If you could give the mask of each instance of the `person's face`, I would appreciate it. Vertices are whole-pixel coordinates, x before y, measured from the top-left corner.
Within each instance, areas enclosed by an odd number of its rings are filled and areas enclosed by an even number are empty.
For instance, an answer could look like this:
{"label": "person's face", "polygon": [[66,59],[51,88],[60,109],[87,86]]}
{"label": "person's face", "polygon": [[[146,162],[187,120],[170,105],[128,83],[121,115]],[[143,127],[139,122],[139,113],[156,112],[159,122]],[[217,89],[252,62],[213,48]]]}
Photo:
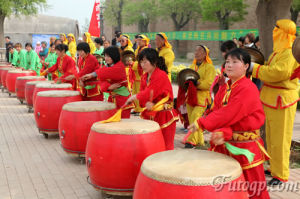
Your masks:
{"label": "person's face", "polygon": [[66,54],[62,51],[56,50],[56,53],[58,57],[63,57],[64,54]]}
{"label": "person's face", "polygon": [[88,55],[82,50],[79,50],[78,53],[80,57],[84,58]]}
{"label": "person's face", "polygon": [[28,52],[32,50],[31,46],[26,46],[25,48]]}
{"label": "person's face", "polygon": [[8,43],[10,40],[11,39],[5,38],[6,43]]}
{"label": "person's face", "polygon": [[55,44],[56,46],[60,44],[62,44],[61,40],[56,40]]}
{"label": "person's face", "polygon": [[204,49],[202,47],[198,46],[197,46],[195,50],[195,54],[194,55],[196,60],[200,62],[201,62],[205,59],[206,55],[206,53]]}
{"label": "person's face", "polygon": [[245,42],[243,43],[247,44],[251,44],[250,43],[249,37],[245,37]]}
{"label": "person's face", "polygon": [[128,43],[128,42],[127,38],[123,37],[122,38],[120,41],[122,47],[125,47]]}
{"label": "person's face", "polygon": [[55,52],[55,45],[52,45],[51,50],[50,48],[52,54],[53,53]]}
{"label": "person's face", "polygon": [[138,38],[137,41],[138,46],[142,47],[146,46],[146,41],[145,41],[140,38]]}
{"label": "person's face", "polygon": [[155,68],[156,67],[152,65],[149,61],[149,59],[148,61],[145,57],[140,63],[140,64],[142,68],[145,73],[152,73]]}
{"label": "person's face", "polygon": [[17,46],[16,49],[19,53],[21,51],[21,47],[19,46]]}
{"label": "person's face", "polygon": [[105,60],[106,64],[110,65],[113,64],[113,60],[112,59],[109,55],[105,54]]}
{"label": "person's face", "polygon": [[85,43],[87,40],[87,38],[85,34],[83,34],[82,38]]}
{"label": "person's face", "polygon": [[68,43],[69,42],[73,41],[73,39],[70,35],[67,39],[68,39]]}
{"label": "person's face", "polygon": [[101,37],[104,42],[106,40],[105,36],[103,36]]}
{"label": "person's face", "polygon": [[54,43],[56,39],[55,37],[51,37],[50,40],[50,44]]}
{"label": "person's face", "polygon": [[238,41],[239,47],[243,47],[244,45],[242,41]]}
{"label": "person's face", "polygon": [[98,49],[102,46],[100,44],[96,43],[95,44],[96,48]]}
{"label": "person's face", "polygon": [[14,50],[12,47],[9,52],[11,53],[9,54],[13,54]]}
{"label": "person's face", "polygon": [[106,48],[110,46],[110,43],[107,41],[106,41],[103,43],[104,47],[105,48]]}
{"label": "person's face", "polygon": [[43,43],[42,46],[44,48],[48,47],[47,46],[47,45]]}
{"label": "person's face", "polygon": [[161,48],[164,44],[164,39],[157,35],[156,35],[155,39],[155,43],[157,48]]}
{"label": "person's face", "polygon": [[239,79],[245,75],[248,67],[249,67],[249,64],[246,64],[242,61],[236,58],[237,57],[228,56],[225,63],[225,72],[229,78],[235,81]]}

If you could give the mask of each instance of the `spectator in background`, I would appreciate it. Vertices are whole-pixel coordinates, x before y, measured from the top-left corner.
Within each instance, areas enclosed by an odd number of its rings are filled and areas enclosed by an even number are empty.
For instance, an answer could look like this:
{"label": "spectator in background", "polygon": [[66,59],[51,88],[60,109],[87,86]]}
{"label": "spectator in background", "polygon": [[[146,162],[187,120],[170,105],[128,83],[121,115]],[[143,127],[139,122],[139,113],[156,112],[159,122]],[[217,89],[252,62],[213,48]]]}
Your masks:
{"label": "spectator in background", "polygon": [[111,43],[113,46],[117,46],[120,47],[121,46],[120,41],[120,37],[122,33],[120,32],[122,31],[115,31],[115,38],[113,39]]}
{"label": "spectator in background", "polygon": [[97,38],[93,41],[95,41],[96,50],[95,50],[94,54],[97,54],[102,56],[103,54],[104,49],[103,45],[103,41],[102,38]]}
{"label": "spectator in background", "polygon": [[103,43],[104,49],[105,49],[110,46],[110,42],[107,40],[106,39]]}
{"label": "spectator in background", "polygon": [[5,37],[6,45],[6,59],[8,63],[9,61],[9,47],[13,47],[13,43],[11,41],[9,36],[7,36]]}
{"label": "spectator in background", "polygon": [[60,38],[62,42],[62,43],[68,45],[69,42],[68,41],[65,34],[63,33],[60,34]]}
{"label": "spectator in background", "polygon": [[237,45],[235,46],[239,46],[239,42],[238,42],[237,38],[233,38],[232,41]]}
{"label": "spectator in background", "polygon": [[[54,42],[55,44],[56,38],[57,37],[53,36],[51,38],[50,36],[50,41],[49,45],[53,44]],[[49,47],[50,49],[50,46]]]}
{"label": "spectator in background", "polygon": [[245,47],[249,47],[256,48],[256,46],[254,44],[255,39],[255,35],[252,33],[248,33],[245,37],[244,45]]}
{"label": "spectator in background", "polygon": [[244,48],[245,37],[240,37],[238,41],[238,47],[240,48]]}
{"label": "spectator in background", "polygon": [[259,36],[257,36],[255,40],[254,44],[259,51],[261,48],[259,38]]}
{"label": "spectator in background", "polygon": [[79,43],[83,42],[83,38],[81,37],[79,37],[77,41]]}
{"label": "spectator in background", "polygon": [[39,40],[36,44],[35,48],[35,52],[39,55],[39,53],[42,49],[41,43]]}
{"label": "spectator in background", "polygon": [[41,45],[42,43],[42,49],[39,53],[40,59],[43,60],[47,57],[48,53],[47,42],[46,41],[42,41]]}
{"label": "spectator in background", "polygon": [[139,36],[139,34],[135,35],[135,37],[133,41],[134,42],[133,47],[132,47],[134,51],[138,48],[137,40]]}
{"label": "spectator in background", "polygon": [[101,38],[103,41],[106,41],[106,39],[105,35],[102,35]]}

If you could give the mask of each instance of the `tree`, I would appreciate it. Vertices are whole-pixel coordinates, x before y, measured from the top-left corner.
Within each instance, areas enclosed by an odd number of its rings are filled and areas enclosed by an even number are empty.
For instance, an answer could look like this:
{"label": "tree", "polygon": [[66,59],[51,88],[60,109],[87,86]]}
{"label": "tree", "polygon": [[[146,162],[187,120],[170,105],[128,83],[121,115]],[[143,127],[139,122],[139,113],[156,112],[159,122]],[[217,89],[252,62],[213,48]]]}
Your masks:
{"label": "tree", "polygon": [[37,13],[39,9],[47,7],[46,0],[0,0],[0,47],[4,47],[4,37],[4,21],[6,17],[8,17],[13,14],[18,15],[22,14],[25,15],[32,15]]}
{"label": "tree", "polygon": [[115,26],[115,29],[121,31],[122,29],[122,12],[125,2],[125,0],[109,0],[105,1],[105,5],[106,9],[105,8],[104,15],[105,19],[107,19],[111,24]]}
{"label": "tree", "polygon": [[219,28],[222,30],[228,30],[231,23],[244,20],[244,15],[248,14],[247,13],[245,9],[247,5],[244,2],[244,0],[202,0],[201,6],[202,10],[202,17],[204,21],[208,21],[217,22],[219,23]]}
{"label": "tree", "polygon": [[157,16],[158,11],[156,7],[157,5],[157,1],[155,0],[140,0],[138,1],[129,1],[124,5],[123,14],[122,12],[123,18],[123,20],[126,25],[138,24],[138,26],[139,32],[143,33],[145,32],[149,32],[148,26],[150,22],[155,20]]}
{"label": "tree", "polygon": [[291,21],[292,19],[296,24],[297,22],[298,16],[300,9],[300,0],[293,0],[292,5],[290,8],[291,17]]}
{"label": "tree", "polygon": [[258,5],[257,3],[256,13],[259,33],[261,46],[261,50],[265,56],[266,57],[267,57],[271,54],[273,47],[273,41],[272,36],[276,21],[279,19],[284,19],[288,18],[292,1],[293,0],[259,0]]}

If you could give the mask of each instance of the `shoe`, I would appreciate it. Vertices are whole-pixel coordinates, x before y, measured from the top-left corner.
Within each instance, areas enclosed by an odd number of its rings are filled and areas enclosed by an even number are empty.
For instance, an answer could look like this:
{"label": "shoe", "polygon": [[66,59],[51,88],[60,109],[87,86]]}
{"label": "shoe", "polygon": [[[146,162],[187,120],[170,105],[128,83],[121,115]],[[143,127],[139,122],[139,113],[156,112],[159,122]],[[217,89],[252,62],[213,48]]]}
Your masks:
{"label": "shoe", "polygon": [[277,186],[283,184],[283,182],[278,179],[275,178],[271,178],[273,179],[268,182],[268,186]]}
{"label": "shoe", "polygon": [[271,172],[268,170],[266,170],[264,171],[265,175],[271,176]]}
{"label": "shoe", "polygon": [[183,148],[194,148],[194,146],[193,145],[189,143],[185,143],[185,147]]}

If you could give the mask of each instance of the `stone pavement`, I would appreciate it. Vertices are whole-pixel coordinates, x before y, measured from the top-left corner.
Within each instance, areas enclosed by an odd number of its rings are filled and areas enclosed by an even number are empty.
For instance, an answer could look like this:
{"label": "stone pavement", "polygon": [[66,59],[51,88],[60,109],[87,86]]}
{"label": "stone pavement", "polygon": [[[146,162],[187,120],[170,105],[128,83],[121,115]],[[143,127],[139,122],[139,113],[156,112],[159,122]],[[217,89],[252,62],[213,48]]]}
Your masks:
{"label": "stone pavement", "polygon": [[[61,148],[58,136],[50,136],[48,140],[38,133],[32,113],[28,113],[25,105],[21,105],[17,99],[12,97],[8,97],[8,94],[0,92],[0,199],[100,199],[108,197],[102,197],[101,193],[95,190],[92,186],[88,184],[86,179],[88,175],[85,165],[81,163],[78,159],[65,153]],[[295,199],[300,198],[300,191],[295,192],[280,191],[276,190],[271,193],[272,199]],[[180,142],[185,134],[182,130],[182,125],[177,122],[177,131],[175,141],[176,148],[182,148],[183,146]],[[300,169],[292,169],[290,182],[300,182]],[[295,124],[296,134],[299,139],[300,117],[298,113]],[[300,183],[298,186],[300,190]]]}

